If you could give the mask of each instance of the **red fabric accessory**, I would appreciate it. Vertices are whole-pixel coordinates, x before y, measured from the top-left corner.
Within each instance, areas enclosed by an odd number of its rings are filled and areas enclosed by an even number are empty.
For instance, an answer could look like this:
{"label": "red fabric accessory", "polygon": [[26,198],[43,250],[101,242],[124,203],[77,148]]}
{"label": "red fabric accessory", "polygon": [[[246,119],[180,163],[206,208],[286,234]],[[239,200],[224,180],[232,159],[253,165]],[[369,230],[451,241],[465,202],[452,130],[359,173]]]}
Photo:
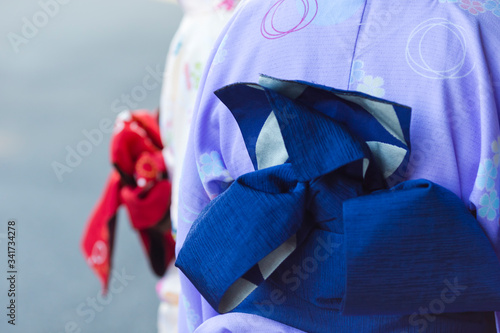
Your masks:
{"label": "red fabric accessory", "polygon": [[102,283],[104,292],[107,291],[112,258],[117,212],[120,205],[124,204],[128,212],[132,226],[138,231],[154,272],[160,277],[164,274],[169,263],[174,257],[175,242],[171,234],[170,210],[171,194],[171,187],[163,157],[161,152],[163,148],[160,137],[157,117],[144,110],[139,110],[132,113],[127,111],[119,114],[115,123],[111,144],[111,160],[114,167],[102,196],[96,205],[88,221],[82,240],[82,248],[85,259],[98,276]]}

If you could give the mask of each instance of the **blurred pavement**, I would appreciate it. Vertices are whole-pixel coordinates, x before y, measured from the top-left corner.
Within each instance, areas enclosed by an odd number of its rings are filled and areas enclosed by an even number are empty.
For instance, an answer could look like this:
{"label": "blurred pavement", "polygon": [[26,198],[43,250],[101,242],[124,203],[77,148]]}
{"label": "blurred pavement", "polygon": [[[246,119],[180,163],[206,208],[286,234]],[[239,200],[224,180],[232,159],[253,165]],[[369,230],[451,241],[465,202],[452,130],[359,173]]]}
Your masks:
{"label": "blurred pavement", "polygon": [[[131,102],[142,108],[154,109],[159,103],[160,85],[149,79],[148,89],[144,89],[144,78],[152,71],[162,71],[170,41],[181,17],[181,10],[175,5],[149,0],[61,0],[54,6],[55,0],[23,0],[16,2],[3,0],[0,4],[0,295],[0,332],[45,333],[80,332],[155,333],[158,301],[155,291],[156,278],[151,272],[136,234],[131,230],[125,211],[120,212],[114,258],[114,268],[127,276],[120,283],[124,288],[104,299],[96,299],[100,292],[100,283],[84,261],[80,251],[80,241],[85,222],[102,191],[110,169],[108,150],[110,134],[104,132],[102,141],[96,140],[89,152],[58,177],[53,168],[54,162],[66,165],[67,150],[83,148],[82,142],[88,140],[83,132],[98,128],[103,119],[115,120],[115,108],[126,108],[120,100],[124,94],[133,95]],[[17,263],[18,268],[16,326],[7,325],[7,243],[5,237],[8,219],[17,219]]]}

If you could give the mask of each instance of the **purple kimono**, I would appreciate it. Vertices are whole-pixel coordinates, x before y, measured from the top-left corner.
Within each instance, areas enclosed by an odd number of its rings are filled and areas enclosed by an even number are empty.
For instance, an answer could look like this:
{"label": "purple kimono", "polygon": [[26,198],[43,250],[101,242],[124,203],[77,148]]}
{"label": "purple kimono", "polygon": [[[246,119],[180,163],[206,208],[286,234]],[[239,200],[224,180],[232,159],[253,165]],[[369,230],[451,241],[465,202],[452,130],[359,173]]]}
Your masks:
{"label": "purple kimono", "polygon": [[[410,106],[412,110],[411,134],[412,150],[406,174],[400,174],[400,180],[426,178],[456,193],[471,211],[475,211],[479,222],[499,256],[500,252],[499,202],[500,130],[497,105],[500,101],[500,68],[497,47],[500,41],[500,1],[432,0],[405,2],[398,1],[332,0],[248,0],[242,2],[238,11],[219,37],[201,82],[182,176],[179,199],[178,253],[194,220],[211,199],[223,192],[235,178],[254,170],[238,125],[227,108],[213,93],[217,89],[235,82],[257,82],[260,73],[284,79],[309,81],[343,90],[354,90]],[[261,317],[235,313],[220,315],[204,300],[188,279],[181,274],[182,292],[180,302],[179,332],[299,332],[297,330]],[[472,244],[456,244],[456,246],[472,246]]]}

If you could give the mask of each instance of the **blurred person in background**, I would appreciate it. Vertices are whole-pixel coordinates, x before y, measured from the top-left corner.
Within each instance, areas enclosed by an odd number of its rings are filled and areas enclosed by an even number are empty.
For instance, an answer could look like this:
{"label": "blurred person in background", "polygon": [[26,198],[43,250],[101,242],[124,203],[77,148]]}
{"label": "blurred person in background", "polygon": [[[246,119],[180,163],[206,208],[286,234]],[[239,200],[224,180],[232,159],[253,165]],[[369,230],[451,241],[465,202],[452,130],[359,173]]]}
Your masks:
{"label": "blurred person in background", "polygon": [[[179,184],[189,130],[199,86],[209,55],[220,32],[235,10],[239,0],[166,0],[180,5],[184,11],[184,15],[180,25],[170,45],[165,67],[165,72],[160,104],[160,130],[164,148],[163,153],[169,172],[169,176],[172,182],[172,194],[171,217],[174,235],[178,221],[177,211],[179,203]],[[161,301],[158,318],[158,328],[160,333],[177,332],[177,316],[180,285],[178,271],[172,264],[165,275],[156,286]]]}

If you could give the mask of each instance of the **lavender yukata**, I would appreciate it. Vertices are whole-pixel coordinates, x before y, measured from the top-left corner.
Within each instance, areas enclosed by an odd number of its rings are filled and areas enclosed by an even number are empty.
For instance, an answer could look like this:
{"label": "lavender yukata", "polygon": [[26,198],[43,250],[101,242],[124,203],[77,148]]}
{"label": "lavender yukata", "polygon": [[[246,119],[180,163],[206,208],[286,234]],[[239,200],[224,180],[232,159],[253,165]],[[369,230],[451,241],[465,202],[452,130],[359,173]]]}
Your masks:
{"label": "lavender yukata", "polygon": [[[499,196],[500,134],[497,103],[500,99],[500,72],[496,48],[500,41],[500,1],[438,0],[415,1],[403,3],[399,1],[325,0],[247,0],[240,4],[240,8],[220,36],[201,82],[181,182],[179,198],[178,253],[192,224],[210,200],[226,190],[234,179],[255,169],[236,121],[229,110],[212,92],[235,82],[258,82],[260,73],[283,79],[308,81],[342,90],[354,90],[409,106],[412,110],[410,134],[412,146],[410,160],[405,174],[400,175],[401,181],[424,178],[436,183],[456,194],[471,211],[475,211],[479,222],[497,254],[500,255]],[[220,315],[208,304],[182,273],[179,332],[301,332],[296,329],[259,316],[237,313]],[[408,331],[424,328],[406,320]],[[456,243],[457,248],[475,245]]]}

